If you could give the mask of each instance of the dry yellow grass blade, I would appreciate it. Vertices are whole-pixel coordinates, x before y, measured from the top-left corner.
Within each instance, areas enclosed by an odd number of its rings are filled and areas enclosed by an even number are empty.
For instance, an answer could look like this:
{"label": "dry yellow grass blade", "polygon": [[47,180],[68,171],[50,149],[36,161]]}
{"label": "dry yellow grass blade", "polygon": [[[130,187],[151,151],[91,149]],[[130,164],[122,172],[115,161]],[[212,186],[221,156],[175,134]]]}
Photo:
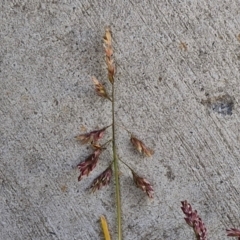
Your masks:
{"label": "dry yellow grass blade", "polygon": [[101,219],[101,223],[104,235],[105,240],[111,240],[108,228],[108,225],[105,217],[103,216],[101,216],[100,219]]}

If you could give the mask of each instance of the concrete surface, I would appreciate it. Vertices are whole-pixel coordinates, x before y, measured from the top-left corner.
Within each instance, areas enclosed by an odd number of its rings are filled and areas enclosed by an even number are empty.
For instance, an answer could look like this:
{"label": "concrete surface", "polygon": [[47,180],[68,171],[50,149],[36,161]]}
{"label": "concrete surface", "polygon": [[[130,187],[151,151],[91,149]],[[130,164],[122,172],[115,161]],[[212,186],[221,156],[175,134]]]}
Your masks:
{"label": "concrete surface", "polygon": [[[106,72],[103,55],[102,40],[105,26],[111,26],[114,38],[115,59],[117,64],[116,90],[117,94],[117,121],[133,132],[155,150],[155,155],[149,159],[142,158],[134,152],[128,141],[128,135],[118,129],[118,154],[140,174],[148,178],[154,184],[155,198],[151,201],[138,189],[134,187],[128,170],[121,165],[122,202],[124,239],[152,240],[156,239],[175,240],[194,239],[192,230],[185,224],[179,201],[187,200],[198,210],[208,229],[210,240],[227,239],[225,229],[232,227],[240,228],[240,200],[239,132],[240,64],[240,22],[239,1],[207,1],[136,1],[38,0],[1,0],[0,83],[1,98],[0,107],[1,154],[0,161],[0,239],[34,239],[38,240],[103,239],[99,219],[102,214],[107,217],[113,239],[116,235],[114,184],[91,195],[85,190],[93,180],[111,161],[111,150],[104,152],[96,169],[89,177],[77,182],[78,172],[74,167],[92,151],[75,141],[73,137],[85,129],[89,131],[111,123],[111,107],[109,103],[98,98],[94,93],[90,78],[93,74],[106,83]],[[110,130],[105,138],[110,139]]]}

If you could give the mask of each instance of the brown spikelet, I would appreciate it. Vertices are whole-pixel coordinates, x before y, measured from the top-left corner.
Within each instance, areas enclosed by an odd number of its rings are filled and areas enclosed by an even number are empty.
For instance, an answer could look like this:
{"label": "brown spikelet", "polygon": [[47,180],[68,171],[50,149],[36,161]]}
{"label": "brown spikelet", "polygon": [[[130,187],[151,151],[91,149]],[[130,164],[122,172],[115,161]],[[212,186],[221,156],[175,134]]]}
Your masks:
{"label": "brown spikelet", "polygon": [[80,174],[78,178],[78,181],[80,181],[84,175],[88,176],[91,171],[95,168],[99,158],[99,156],[101,152],[101,150],[96,150],[96,151],[85,159],[86,160],[82,162],[77,165],[78,168],[80,172]]}
{"label": "brown spikelet", "polygon": [[75,138],[83,144],[90,142],[94,144],[104,136],[104,134],[105,130],[109,127],[106,127],[99,130],[96,130],[88,133],[82,134],[79,135],[75,137]]}
{"label": "brown spikelet", "polygon": [[77,165],[78,168],[80,172],[80,174],[78,178],[78,181],[81,181],[84,175],[88,176],[91,171],[96,167],[100,153],[101,153],[101,150],[96,150],[96,151],[85,159],[86,160],[82,162]]}
{"label": "brown spikelet", "polygon": [[132,171],[133,179],[135,183],[138,188],[142,189],[142,191],[146,192],[149,198],[153,198],[154,191],[152,186],[146,179],[139,176],[132,170],[130,171]]}
{"label": "brown spikelet", "polygon": [[105,88],[96,78],[96,77],[93,76],[92,79],[93,82],[95,87],[95,90],[98,96],[105,98],[106,98],[111,101],[111,100]]}
{"label": "brown spikelet", "polygon": [[105,30],[104,41],[105,44],[111,46],[112,39],[112,35],[111,31],[109,27],[108,26]]}
{"label": "brown spikelet", "polygon": [[90,187],[90,190],[91,188],[92,192],[94,192],[109,184],[112,176],[112,168],[110,165],[106,170],[99,175],[92,183]]}
{"label": "brown spikelet", "polygon": [[131,135],[130,141],[131,141],[133,145],[138,151],[139,152],[147,156],[148,157],[152,156],[154,152],[154,151],[147,147],[146,146],[143,142],[135,137],[136,136]]}

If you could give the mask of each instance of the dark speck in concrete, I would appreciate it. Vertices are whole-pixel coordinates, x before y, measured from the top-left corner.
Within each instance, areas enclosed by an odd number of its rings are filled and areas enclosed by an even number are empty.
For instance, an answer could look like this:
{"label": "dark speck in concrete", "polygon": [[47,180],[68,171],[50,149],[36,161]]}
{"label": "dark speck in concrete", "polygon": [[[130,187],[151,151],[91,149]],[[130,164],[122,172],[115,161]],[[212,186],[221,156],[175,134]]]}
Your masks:
{"label": "dark speck in concrete", "polygon": [[202,100],[202,104],[208,106],[209,110],[210,110],[222,115],[232,115],[232,113],[234,105],[233,99],[230,95],[226,94],[218,96],[214,97],[205,99],[207,100]]}
{"label": "dark speck in concrete", "polygon": [[166,175],[169,180],[172,181],[175,179],[175,176],[173,172],[171,167],[170,166],[166,166],[167,170]]}
{"label": "dark speck in concrete", "polygon": [[227,115],[232,115],[233,104],[231,101],[230,103],[226,102],[225,103],[223,102],[219,102],[212,104],[212,110],[220,114]]}

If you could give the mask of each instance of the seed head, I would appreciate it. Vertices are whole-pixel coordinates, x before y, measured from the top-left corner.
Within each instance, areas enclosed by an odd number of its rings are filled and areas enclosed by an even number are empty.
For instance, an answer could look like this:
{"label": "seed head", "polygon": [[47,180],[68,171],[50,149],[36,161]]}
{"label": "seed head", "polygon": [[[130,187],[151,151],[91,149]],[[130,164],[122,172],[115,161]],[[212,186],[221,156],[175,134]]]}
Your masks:
{"label": "seed head", "polygon": [[77,165],[78,169],[80,170],[80,174],[78,178],[78,181],[80,181],[84,175],[88,176],[91,171],[95,168],[99,158],[99,156],[101,152],[101,150],[95,150],[94,153],[89,156],[85,159],[86,160],[82,162]]}
{"label": "seed head", "polygon": [[146,146],[143,142],[132,135],[130,139],[130,140],[135,148],[141,153],[149,157],[153,155],[154,151],[147,147]]}
{"label": "seed head", "polygon": [[153,198],[154,191],[152,186],[146,179],[139,176],[132,170],[133,179],[135,183],[138,188],[143,189],[141,190],[147,193],[145,194],[147,194],[149,198]]}
{"label": "seed head", "polygon": [[184,218],[187,224],[192,227],[195,233],[197,240],[207,240],[207,230],[204,223],[203,222],[199,216],[196,210],[193,210],[190,204],[189,204],[186,200],[181,202],[182,206],[181,208],[186,217]]}
{"label": "seed head", "polygon": [[92,183],[90,187],[90,190],[91,188],[92,192],[94,192],[109,184],[112,176],[112,168],[110,165],[106,170],[99,175]]}

